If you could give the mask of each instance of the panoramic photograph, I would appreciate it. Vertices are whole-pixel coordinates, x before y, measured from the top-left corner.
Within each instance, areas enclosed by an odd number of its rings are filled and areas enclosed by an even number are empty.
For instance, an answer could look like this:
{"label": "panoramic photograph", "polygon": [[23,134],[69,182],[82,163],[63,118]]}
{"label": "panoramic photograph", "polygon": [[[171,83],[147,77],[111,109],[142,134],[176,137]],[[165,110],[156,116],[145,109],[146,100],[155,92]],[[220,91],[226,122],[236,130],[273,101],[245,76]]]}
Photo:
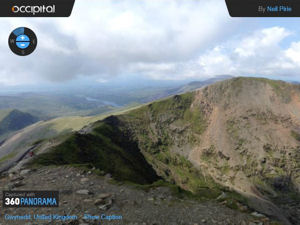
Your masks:
{"label": "panoramic photograph", "polygon": [[[7,6],[12,16],[0,16],[0,154],[0,225],[167,225],[300,225],[300,18],[231,17],[225,1],[215,0],[163,0],[159,1],[143,0],[69,0],[53,1],[28,1],[28,7],[22,0]],[[66,15],[54,14],[63,12],[62,7],[66,7]]]}

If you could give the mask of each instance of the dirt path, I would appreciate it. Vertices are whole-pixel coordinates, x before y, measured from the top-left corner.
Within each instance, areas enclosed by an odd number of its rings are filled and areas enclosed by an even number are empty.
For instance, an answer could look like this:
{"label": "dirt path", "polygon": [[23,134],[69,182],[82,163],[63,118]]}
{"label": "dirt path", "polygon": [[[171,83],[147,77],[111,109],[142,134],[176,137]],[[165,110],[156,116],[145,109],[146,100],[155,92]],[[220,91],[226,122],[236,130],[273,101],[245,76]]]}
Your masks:
{"label": "dirt path", "polygon": [[13,158],[9,160],[4,164],[0,166],[0,175],[5,172],[9,171],[9,169],[10,169],[20,162],[21,161],[27,156],[29,152],[33,151],[36,147],[38,145],[33,145],[33,146],[23,152],[21,152],[16,156]]}

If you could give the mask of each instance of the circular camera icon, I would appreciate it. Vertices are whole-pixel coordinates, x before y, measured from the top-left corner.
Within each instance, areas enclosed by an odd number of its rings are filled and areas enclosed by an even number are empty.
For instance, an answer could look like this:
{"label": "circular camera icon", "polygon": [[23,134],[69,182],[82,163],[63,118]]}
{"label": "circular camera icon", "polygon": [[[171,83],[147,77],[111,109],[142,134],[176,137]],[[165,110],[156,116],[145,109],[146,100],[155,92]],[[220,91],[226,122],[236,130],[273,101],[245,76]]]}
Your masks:
{"label": "circular camera icon", "polygon": [[21,27],[16,29],[10,34],[8,42],[9,42],[9,46],[12,52],[13,52],[17,55],[22,56],[26,56],[31,54],[32,53],[33,53],[37,46],[37,38],[35,34],[31,29],[25,27]]}

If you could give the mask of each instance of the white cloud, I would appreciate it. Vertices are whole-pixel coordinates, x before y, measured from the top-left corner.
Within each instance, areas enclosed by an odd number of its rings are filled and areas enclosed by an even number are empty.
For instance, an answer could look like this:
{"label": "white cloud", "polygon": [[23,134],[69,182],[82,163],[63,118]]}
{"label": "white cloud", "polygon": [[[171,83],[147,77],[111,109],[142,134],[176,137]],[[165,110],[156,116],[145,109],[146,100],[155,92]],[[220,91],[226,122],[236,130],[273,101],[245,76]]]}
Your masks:
{"label": "white cloud", "polygon": [[[282,27],[271,27],[254,31],[250,33],[234,36],[230,41],[221,42],[217,45],[209,49],[190,60],[182,62],[178,62],[158,67],[153,65],[151,67],[152,69],[149,75],[156,79],[163,77],[167,79],[185,79],[190,78],[197,79],[216,75],[225,74],[240,76],[258,75],[269,76],[291,76],[296,75],[299,70],[300,58],[300,42],[293,43],[285,50],[280,44],[293,33]],[[145,70],[149,69],[147,65],[143,65]]]}
{"label": "white cloud", "polygon": [[189,68],[194,68],[194,78],[222,74],[229,74],[239,76],[259,75],[264,76],[297,76],[300,68],[300,42],[293,42],[287,47],[282,47],[282,42],[293,33],[282,27],[271,27],[252,32],[252,33],[243,35],[226,42],[224,42],[200,55],[197,59],[189,62]]}
{"label": "white cloud", "polygon": [[285,56],[289,59],[294,63],[294,65],[300,66],[300,41],[298,42],[293,42],[290,47],[286,50],[285,51]]}
{"label": "white cloud", "polygon": [[[285,47],[280,44],[293,33],[282,27],[278,26],[255,30],[249,30],[247,34],[242,33],[244,27],[252,23],[247,20],[229,17],[224,1],[214,0],[191,0],[187,1],[177,0],[121,0],[77,0],[71,18],[53,18],[1,19],[0,44],[0,84],[12,85],[17,84],[37,83],[46,80],[61,82],[67,81],[80,76],[92,76],[99,82],[108,80],[110,76],[115,76],[119,74],[131,74],[150,77],[154,79],[195,79],[213,76],[217,74],[249,75],[254,74],[269,75],[296,74],[299,69],[300,59],[300,39]],[[7,43],[8,34],[15,28],[21,26],[26,26],[32,28],[38,36],[38,47],[32,55],[25,57],[19,57],[12,54],[8,48]]]}
{"label": "white cloud", "polygon": [[[91,75],[106,79],[109,76],[125,73],[136,73],[140,71],[153,75],[159,70],[163,80],[169,70],[164,65],[174,64],[191,60],[199,51],[203,51],[214,42],[224,37],[234,24],[240,23],[230,21],[224,2],[217,0],[192,0],[188,1],[172,0],[157,1],[149,0],[138,1],[134,0],[91,0],[87,1],[77,0],[71,18],[41,19],[34,18],[24,19],[1,19],[0,23],[2,28],[0,32],[0,55],[1,81],[8,84],[38,82],[42,80],[64,81],[82,75]],[[7,47],[7,37],[11,30],[19,26],[28,26],[36,32],[39,41],[36,52],[25,58],[14,56]]]}
{"label": "white cloud", "polygon": [[238,56],[243,57],[248,57],[252,56],[256,57],[259,54],[265,54],[266,49],[268,52],[271,51],[278,50],[278,46],[281,41],[285,38],[290,35],[290,32],[289,32],[285,29],[281,27],[272,27],[270,28],[261,30],[256,32],[248,38],[244,38],[241,43],[238,44],[238,47],[235,48],[234,52],[238,54]]}

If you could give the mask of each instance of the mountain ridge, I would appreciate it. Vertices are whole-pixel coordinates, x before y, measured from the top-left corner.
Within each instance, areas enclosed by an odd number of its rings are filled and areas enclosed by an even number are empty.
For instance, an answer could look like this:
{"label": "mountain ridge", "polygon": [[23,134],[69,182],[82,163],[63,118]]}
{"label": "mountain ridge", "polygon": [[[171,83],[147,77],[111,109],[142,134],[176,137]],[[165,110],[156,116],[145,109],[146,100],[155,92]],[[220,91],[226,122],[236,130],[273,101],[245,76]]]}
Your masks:
{"label": "mountain ridge", "polygon": [[[174,183],[186,190],[203,195],[208,191],[217,194],[222,190],[218,185],[224,186],[255,199],[253,207],[257,207],[266,214],[272,216],[279,216],[278,209],[272,202],[271,198],[284,197],[290,193],[299,193],[300,181],[300,175],[297,171],[300,162],[299,157],[300,144],[298,140],[300,119],[300,93],[299,85],[294,85],[280,81],[257,78],[233,78],[233,79],[216,83],[193,92],[175,96],[159,101],[151,103],[118,116],[113,116],[95,123],[90,129],[92,133],[104,125],[109,125],[111,129],[118,129],[138,145],[140,151],[159,176],[169,182]],[[106,135],[103,128],[100,135]],[[286,222],[284,216],[279,218]],[[81,135],[87,135],[84,131]]]}
{"label": "mountain ridge", "polygon": [[[300,176],[299,172],[300,152],[300,86],[280,81],[276,81],[260,78],[235,78],[219,82],[194,91],[156,101],[116,115],[109,116],[105,119],[94,122],[73,134],[67,136],[60,141],[47,147],[44,142],[35,150],[38,155],[34,163],[38,165],[65,165],[82,164],[87,165],[88,161],[80,160],[82,155],[98,155],[100,164],[92,160],[88,165],[110,173],[117,179],[138,182],[130,175],[140,171],[132,168],[123,156],[132,149],[127,145],[121,146],[117,143],[131,141],[136,147],[133,154],[141,154],[147,165],[153,168],[157,176],[167,182],[175,185],[200,197],[216,199],[223,192],[230,196],[230,207],[236,207],[241,204],[245,204],[273,218],[277,218],[287,224],[296,224],[299,217],[296,208],[285,207],[281,202],[287,201],[298,205]],[[115,161],[110,157],[110,164],[102,160],[108,153],[109,146],[115,146],[110,150],[118,154]],[[123,174],[116,170],[119,164],[127,172]],[[104,142],[106,150],[94,141]],[[67,160],[63,160],[66,154],[70,156]],[[248,198],[245,201],[238,193]],[[112,136],[119,136],[118,140]]]}

